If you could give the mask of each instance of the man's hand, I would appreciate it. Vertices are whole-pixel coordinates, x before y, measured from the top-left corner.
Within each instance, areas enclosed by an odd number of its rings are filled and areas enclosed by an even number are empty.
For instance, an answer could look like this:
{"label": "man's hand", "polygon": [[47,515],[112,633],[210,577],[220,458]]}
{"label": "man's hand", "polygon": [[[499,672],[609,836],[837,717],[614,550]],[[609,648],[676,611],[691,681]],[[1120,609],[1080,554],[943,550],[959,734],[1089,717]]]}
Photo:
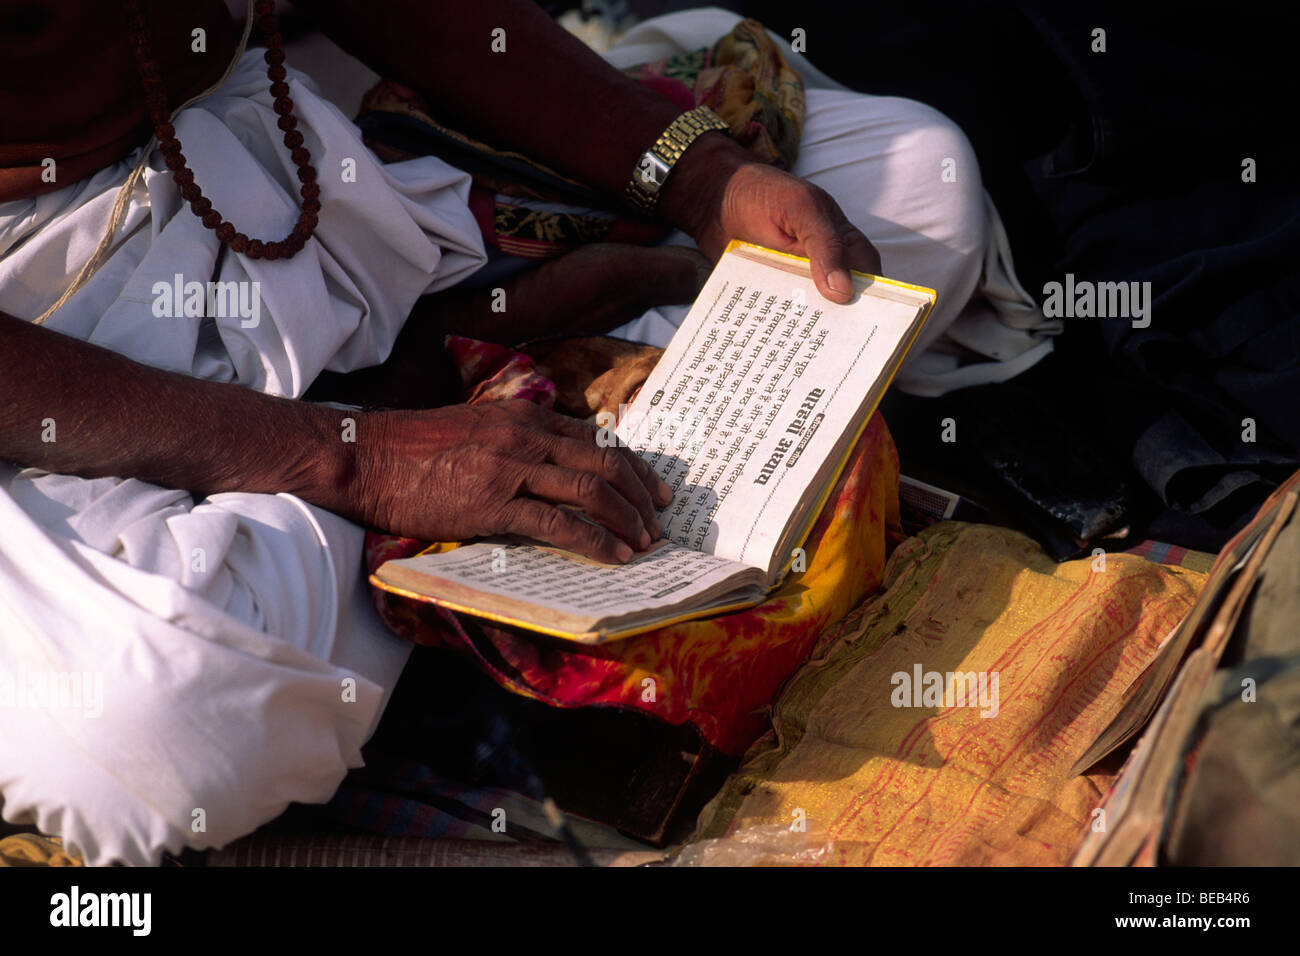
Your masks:
{"label": "man's hand", "polygon": [[[460,405],[428,411],[372,412],[357,422],[356,467],[344,512],[366,523],[392,532],[428,540],[456,541],[478,536],[512,533],[530,537],[609,563],[624,563],[662,534],[655,510],[672,502],[671,491],[645,461],[623,447],[600,447],[595,426],[522,400],[472,406]],[[575,511],[582,510],[592,521],[582,519]]]}
{"label": "man's hand", "polygon": [[663,215],[693,236],[703,253],[716,262],[729,239],[739,239],[811,259],[812,276],[819,292],[833,302],[848,302],[854,293],[848,269],[879,275],[881,258],[866,236],[847,219],[836,203],[822,188],[755,160],[738,145],[718,133],[708,133],[689,147],[668,179],[661,202]]}

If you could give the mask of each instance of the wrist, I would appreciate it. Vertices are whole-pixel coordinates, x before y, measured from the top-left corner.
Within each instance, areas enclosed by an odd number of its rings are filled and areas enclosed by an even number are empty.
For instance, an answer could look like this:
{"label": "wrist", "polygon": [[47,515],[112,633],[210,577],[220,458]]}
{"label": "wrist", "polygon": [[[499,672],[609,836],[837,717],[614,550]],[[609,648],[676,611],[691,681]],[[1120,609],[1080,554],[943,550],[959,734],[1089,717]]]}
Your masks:
{"label": "wrist", "polygon": [[347,518],[364,523],[370,519],[364,507],[367,499],[361,489],[364,469],[364,449],[376,441],[376,416],[365,412],[300,401],[292,403],[300,416],[297,431],[300,439],[294,443],[295,453],[292,459],[286,462],[285,489],[318,506]]}
{"label": "wrist", "polygon": [[749,153],[726,134],[718,131],[702,134],[681,156],[667,180],[661,194],[658,211],[662,218],[696,238],[707,223],[716,219],[728,181],[739,168],[755,161]]}

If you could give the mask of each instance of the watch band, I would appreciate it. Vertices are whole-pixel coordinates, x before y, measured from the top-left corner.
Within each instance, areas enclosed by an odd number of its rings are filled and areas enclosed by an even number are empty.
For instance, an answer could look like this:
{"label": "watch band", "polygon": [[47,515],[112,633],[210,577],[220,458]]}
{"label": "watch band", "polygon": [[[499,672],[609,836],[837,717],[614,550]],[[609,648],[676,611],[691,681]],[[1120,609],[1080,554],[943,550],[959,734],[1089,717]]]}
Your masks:
{"label": "watch band", "polygon": [[642,211],[651,212],[656,208],[663,185],[677,162],[686,150],[700,135],[713,130],[729,132],[729,124],[708,107],[701,105],[678,116],[663,132],[652,146],[640,158],[625,191],[627,198]]}

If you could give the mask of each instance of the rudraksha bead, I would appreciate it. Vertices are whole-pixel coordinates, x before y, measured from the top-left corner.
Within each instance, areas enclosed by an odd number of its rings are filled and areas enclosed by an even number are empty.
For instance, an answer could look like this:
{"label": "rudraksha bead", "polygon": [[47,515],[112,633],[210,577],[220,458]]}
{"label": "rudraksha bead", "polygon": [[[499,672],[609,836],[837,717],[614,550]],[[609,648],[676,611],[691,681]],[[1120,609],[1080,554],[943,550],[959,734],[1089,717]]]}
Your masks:
{"label": "rudraksha bead", "polygon": [[256,0],[255,13],[268,47],[264,55],[277,124],[285,134],[284,139],[303,185],[299,191],[304,200],[297,223],[284,239],[277,241],[251,239],[223,217],[203,194],[186,162],[171,119],[161,70],[151,51],[151,37],[141,9],[141,0],[122,0],[132,49],[145,93],[145,101],[166,166],[171,170],[181,196],[205,227],[214,231],[217,239],[237,253],[272,260],[291,257],[303,248],[318,224],[320,189],[315,168],[310,165],[310,153],[293,114],[281,37],[274,11],[274,0]]}

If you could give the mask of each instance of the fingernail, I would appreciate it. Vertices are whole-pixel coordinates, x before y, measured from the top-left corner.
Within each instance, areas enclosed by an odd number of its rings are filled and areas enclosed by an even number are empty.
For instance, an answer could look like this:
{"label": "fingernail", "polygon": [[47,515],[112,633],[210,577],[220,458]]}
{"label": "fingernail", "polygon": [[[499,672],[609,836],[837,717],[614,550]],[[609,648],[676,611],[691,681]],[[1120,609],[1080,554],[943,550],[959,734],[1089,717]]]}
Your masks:
{"label": "fingernail", "polygon": [[655,540],[656,540],[662,536],[663,530],[661,522],[657,519],[652,519],[650,527],[650,533]]}
{"label": "fingernail", "polygon": [[672,496],[672,490],[670,486],[661,479],[658,479],[657,494],[666,502],[671,500]]}
{"label": "fingernail", "polygon": [[649,532],[643,529],[640,535],[639,540],[638,550],[644,551],[651,545],[652,541]]}
{"label": "fingernail", "polygon": [[828,273],[827,280],[829,287],[834,291],[838,293],[847,295],[853,293],[853,287],[851,278],[846,271],[837,269]]}
{"label": "fingernail", "polygon": [[616,556],[621,563],[626,563],[632,556],[633,552],[631,548],[625,543],[620,542],[616,549]]}

